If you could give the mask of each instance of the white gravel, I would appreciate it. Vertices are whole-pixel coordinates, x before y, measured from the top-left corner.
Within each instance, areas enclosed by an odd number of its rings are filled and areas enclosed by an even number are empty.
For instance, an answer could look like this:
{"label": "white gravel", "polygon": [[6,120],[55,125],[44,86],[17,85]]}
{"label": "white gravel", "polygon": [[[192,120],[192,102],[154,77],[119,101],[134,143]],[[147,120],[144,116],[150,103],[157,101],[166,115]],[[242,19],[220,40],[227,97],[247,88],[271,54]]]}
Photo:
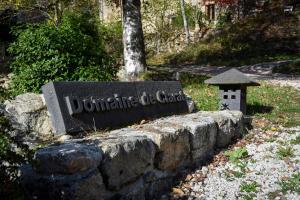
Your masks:
{"label": "white gravel", "polygon": [[[221,162],[217,167],[207,166],[201,168],[191,175],[194,176],[199,173],[207,177],[202,181],[196,181],[193,179],[185,183],[192,187],[186,190],[183,186],[183,190],[188,199],[210,200],[237,199],[257,199],[262,200],[273,199],[300,200],[300,194],[293,191],[284,192],[279,183],[283,180],[285,180],[300,172],[300,144],[291,144],[291,140],[294,140],[297,136],[300,137],[300,127],[295,127],[297,128],[262,132],[263,133],[254,135],[254,142],[250,143],[245,146],[249,155],[248,157],[238,160],[245,164],[244,171],[235,164],[229,161],[227,162]],[[291,147],[294,155],[289,157],[283,158],[278,155],[278,149]],[[250,192],[241,191],[241,186],[247,184],[257,184],[256,190],[248,191]],[[244,176],[234,176],[234,172],[241,172]]]}

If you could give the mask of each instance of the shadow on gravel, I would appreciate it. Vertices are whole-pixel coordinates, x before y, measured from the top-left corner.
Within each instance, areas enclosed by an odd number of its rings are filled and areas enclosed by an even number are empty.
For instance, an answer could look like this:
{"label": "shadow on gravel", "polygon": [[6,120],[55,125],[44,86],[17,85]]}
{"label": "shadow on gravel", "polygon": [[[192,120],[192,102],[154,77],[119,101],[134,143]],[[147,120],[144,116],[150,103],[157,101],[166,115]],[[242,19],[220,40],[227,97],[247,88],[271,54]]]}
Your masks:
{"label": "shadow on gravel", "polygon": [[262,105],[258,103],[254,104],[247,104],[247,114],[249,115],[262,114],[267,113],[271,113],[274,108],[272,106],[268,106]]}

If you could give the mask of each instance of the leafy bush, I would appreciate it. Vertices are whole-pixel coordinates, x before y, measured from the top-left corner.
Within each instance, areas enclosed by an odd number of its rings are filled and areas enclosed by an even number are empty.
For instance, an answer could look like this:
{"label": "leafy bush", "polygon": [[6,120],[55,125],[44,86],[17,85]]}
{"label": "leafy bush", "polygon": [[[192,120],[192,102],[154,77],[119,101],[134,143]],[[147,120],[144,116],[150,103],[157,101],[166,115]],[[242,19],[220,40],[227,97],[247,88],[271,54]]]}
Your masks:
{"label": "leafy bush", "polygon": [[218,17],[216,27],[219,28],[223,28],[227,25],[231,25],[230,24],[232,21],[232,14],[229,12],[223,12],[225,13],[221,13]]}
{"label": "leafy bush", "polygon": [[123,57],[123,46],[122,33],[123,35],[122,22],[120,21],[114,21],[116,22],[111,22],[108,24],[101,24],[99,29],[99,33],[103,38],[105,48],[106,52],[114,58],[117,60],[115,61],[119,63],[122,61]]}
{"label": "leafy bush", "polygon": [[300,59],[298,59],[294,61],[285,65],[281,66],[280,66],[273,68],[273,72],[276,73],[291,74],[296,75],[300,75]]}
{"label": "leafy bush", "polygon": [[282,7],[274,7],[270,6],[257,15],[249,16],[243,20],[232,23],[227,23],[224,27],[224,23],[229,22],[230,18],[229,14],[220,16],[217,26],[219,28],[223,28],[210,35],[205,41],[201,41],[184,49],[183,51],[169,57],[166,61],[171,64],[194,64],[219,65],[238,66],[263,62],[278,60],[299,58],[299,38],[298,36],[300,31],[299,26],[294,25],[299,23],[299,16],[295,13],[289,14],[283,13]]}
{"label": "leafy bush", "polygon": [[32,153],[25,144],[21,144],[16,138],[11,137],[8,133],[11,129],[8,120],[0,113],[0,186],[0,196],[6,199],[23,199],[23,192],[20,185],[19,180],[19,166],[29,160],[27,159],[32,157]]}
{"label": "leafy bush", "polygon": [[9,52],[16,56],[11,66],[14,74],[12,82],[13,93],[17,94],[25,92],[39,92],[42,85],[46,84],[50,81],[74,80],[87,81],[111,80],[115,78],[117,69],[114,66],[114,58],[105,51],[104,42],[104,36],[100,34],[95,20],[87,14],[80,14],[68,13],[63,18],[61,23],[57,26],[47,23],[36,25],[30,25],[23,29],[16,29],[13,33],[17,36],[17,40],[10,45]]}

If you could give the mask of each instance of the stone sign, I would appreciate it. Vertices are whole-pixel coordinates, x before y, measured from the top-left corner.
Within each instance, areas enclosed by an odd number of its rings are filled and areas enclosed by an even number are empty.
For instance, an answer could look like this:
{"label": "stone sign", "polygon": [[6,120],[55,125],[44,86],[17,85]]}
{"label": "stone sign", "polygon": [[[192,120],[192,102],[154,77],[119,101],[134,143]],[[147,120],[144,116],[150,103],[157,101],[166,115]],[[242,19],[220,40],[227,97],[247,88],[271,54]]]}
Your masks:
{"label": "stone sign", "polygon": [[43,86],[42,89],[51,118],[55,134],[75,133],[81,131],[101,129],[111,128],[138,122],[144,119],[151,119],[170,115],[187,113],[188,109],[185,96],[182,91],[181,84],[177,81],[164,81],[152,82],[147,82],[51,82]]}

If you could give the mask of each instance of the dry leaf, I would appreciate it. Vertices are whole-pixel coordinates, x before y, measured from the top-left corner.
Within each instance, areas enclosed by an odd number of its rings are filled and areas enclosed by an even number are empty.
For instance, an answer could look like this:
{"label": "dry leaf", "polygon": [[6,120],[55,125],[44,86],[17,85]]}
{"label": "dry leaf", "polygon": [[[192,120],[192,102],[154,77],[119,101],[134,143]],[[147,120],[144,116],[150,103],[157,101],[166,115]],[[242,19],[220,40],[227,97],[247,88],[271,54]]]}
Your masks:
{"label": "dry leaf", "polygon": [[177,188],[172,188],[172,192],[176,194],[183,195],[184,195],[184,193],[181,189]]}
{"label": "dry leaf", "polygon": [[189,181],[193,178],[192,175],[187,175],[185,181]]}

